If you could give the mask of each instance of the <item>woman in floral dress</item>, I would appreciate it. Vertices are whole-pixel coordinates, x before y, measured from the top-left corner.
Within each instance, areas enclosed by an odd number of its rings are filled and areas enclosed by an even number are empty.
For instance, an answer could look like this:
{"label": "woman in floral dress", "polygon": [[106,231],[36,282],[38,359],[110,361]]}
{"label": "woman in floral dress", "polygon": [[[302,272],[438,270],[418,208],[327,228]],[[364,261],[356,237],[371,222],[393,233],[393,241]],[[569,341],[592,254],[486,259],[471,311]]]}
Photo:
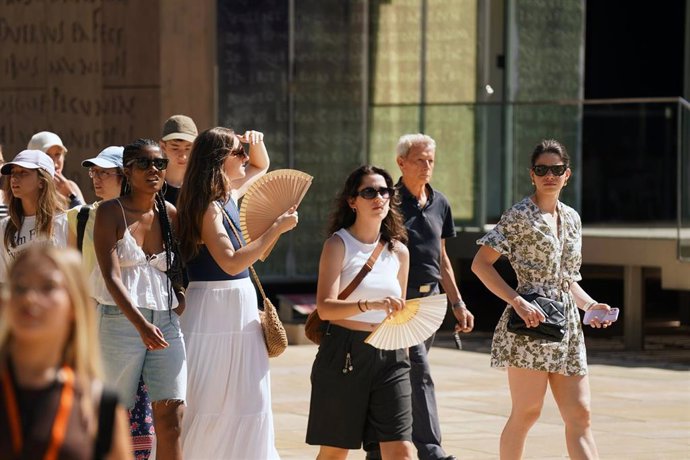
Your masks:
{"label": "woman in floral dress", "polygon": [[[529,430],[539,417],[548,385],[550,387],[565,424],[566,442],[570,459],[597,458],[598,454],[590,426],[590,392],[583,332],[577,308],[611,310],[608,305],[593,300],[579,285],[581,257],[581,220],[575,210],[559,201],[559,194],[570,178],[569,157],[564,146],[554,140],[543,140],[532,153],[530,174],[535,190],[534,194],[525,198],[506,211],[496,227],[478,241],[481,246],[473,261],[472,270],[490,290],[508,304],[496,327],[492,343],[491,367],[507,368],[512,404],[511,413],[502,433],[500,443],[500,459],[521,458]],[[563,302],[568,320],[564,338],[559,342],[550,342],[508,332],[506,328],[511,309],[515,309],[528,327],[535,327],[545,319],[543,314],[520,295],[535,293]],[[506,283],[493,266],[501,255],[507,256],[517,276],[518,285],[515,290]],[[591,324],[595,328],[606,327],[611,323],[593,320]]]}

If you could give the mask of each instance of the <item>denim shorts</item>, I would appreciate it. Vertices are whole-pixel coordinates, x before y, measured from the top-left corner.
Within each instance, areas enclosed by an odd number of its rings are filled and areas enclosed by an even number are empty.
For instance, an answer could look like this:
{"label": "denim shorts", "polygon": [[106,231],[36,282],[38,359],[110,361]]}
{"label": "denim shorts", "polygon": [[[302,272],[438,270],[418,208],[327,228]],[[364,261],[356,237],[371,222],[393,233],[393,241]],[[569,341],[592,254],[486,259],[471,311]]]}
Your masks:
{"label": "denim shorts", "polygon": [[139,310],[145,319],[160,329],[169,345],[166,349],[150,351],[145,347],[140,335],[134,326],[117,306],[98,304],[99,320],[99,331],[106,381],[117,389],[122,404],[129,409],[134,408],[139,380],[142,375],[152,402],[167,400],[185,401],[186,396],[187,376],[186,351],[178,315],[173,311],[157,311],[141,308]]}

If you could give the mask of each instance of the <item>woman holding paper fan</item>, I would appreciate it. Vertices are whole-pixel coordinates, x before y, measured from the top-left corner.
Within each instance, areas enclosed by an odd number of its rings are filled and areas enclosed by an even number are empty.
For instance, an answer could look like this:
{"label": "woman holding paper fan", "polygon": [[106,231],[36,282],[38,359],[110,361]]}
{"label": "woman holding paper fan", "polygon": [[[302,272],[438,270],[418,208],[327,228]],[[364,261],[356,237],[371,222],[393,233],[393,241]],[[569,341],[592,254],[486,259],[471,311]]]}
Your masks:
{"label": "woman holding paper fan", "polygon": [[[530,174],[535,190],[533,195],[525,198],[504,213],[496,227],[478,241],[481,246],[472,264],[472,270],[491,291],[509,304],[496,327],[492,343],[491,367],[507,368],[513,408],[501,436],[500,455],[502,459],[521,458],[529,430],[539,417],[548,385],[551,389],[565,424],[567,449],[571,458],[598,458],[597,448],[591,431],[590,394],[584,338],[577,309],[609,311],[610,306],[595,301],[579,286],[581,255],[581,221],[576,211],[559,201],[559,195],[571,175],[569,156],[564,146],[555,140],[543,140],[532,152]],[[567,321],[561,341],[549,341],[509,332],[508,321],[513,308],[528,328],[535,328],[546,319],[543,311],[525,299],[532,292],[562,303]],[[493,266],[501,255],[507,256],[518,277],[518,286],[515,290],[506,283]],[[611,321],[594,319],[592,327],[607,327]]]}
{"label": "woman holding paper fan", "polygon": [[[177,204],[182,218],[180,224],[180,247],[187,266],[190,283],[187,292],[187,310],[181,321],[187,347],[188,373],[187,404],[182,430],[183,453],[186,459],[205,458],[240,458],[273,459],[279,457],[275,448],[271,407],[269,363],[259,318],[256,294],[247,270],[281,234],[297,226],[298,217],[294,206],[277,217],[272,225],[264,234],[245,245],[240,228],[237,201],[255,181],[265,174],[269,166],[269,158],[260,132],[249,131],[237,136],[231,129],[216,127],[201,133],[195,140]],[[245,152],[242,143],[249,143],[249,152]]]}
{"label": "woman holding paper fan", "polygon": [[[411,393],[409,378],[410,365],[405,349],[379,350],[364,342],[368,335],[391,313],[403,310],[409,263],[406,231],[397,208],[398,201],[391,176],[385,170],[372,166],[362,166],[350,174],[338,198],[329,229],[330,237],[325,242],[320,261],[317,294],[317,307],[320,318],[328,322],[312,370],[312,390],[306,443],[320,446],[319,458],[346,458],[348,451],[379,442],[383,459],[412,459],[414,450],[411,440],[412,424]],[[353,289],[351,285],[367,261],[372,268]],[[340,295],[343,291],[350,292],[347,296]]]}

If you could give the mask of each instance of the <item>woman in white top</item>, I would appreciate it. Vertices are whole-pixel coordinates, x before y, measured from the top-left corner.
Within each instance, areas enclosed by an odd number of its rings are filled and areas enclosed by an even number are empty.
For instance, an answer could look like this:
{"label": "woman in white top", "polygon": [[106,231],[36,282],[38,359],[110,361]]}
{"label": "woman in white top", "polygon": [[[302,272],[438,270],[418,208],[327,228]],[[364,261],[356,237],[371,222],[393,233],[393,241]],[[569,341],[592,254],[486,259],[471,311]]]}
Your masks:
{"label": "woman in white top", "polygon": [[67,220],[53,180],[55,171],[53,162],[49,156],[39,150],[24,150],[17,155],[12,162],[5,163],[0,170],[1,175],[10,176],[9,185],[5,191],[9,209],[9,216],[0,220],[0,234],[2,234],[2,248],[0,252],[0,283],[5,283],[7,276],[7,267],[17,254],[29,245],[39,242],[47,242],[56,247],[65,247],[67,243]]}
{"label": "woman in white top", "polygon": [[[332,236],[326,241],[321,255],[316,299],[319,316],[328,323],[312,369],[312,390],[306,442],[313,445],[320,445],[319,459],[345,459],[349,450],[379,443],[383,459],[412,459],[414,450],[411,440],[412,424],[411,393],[409,378],[409,361],[405,349],[389,351],[375,349],[363,341],[389,313],[403,309],[409,266],[409,253],[405,245],[407,236],[398,205],[392,178],[385,170],[372,166],[362,166],[350,174],[339,197],[329,230]],[[338,295],[354,278],[375,249],[380,239],[387,243],[371,270],[347,298],[338,301]]]}
{"label": "woman in white top", "polygon": [[160,457],[164,459],[181,459],[179,438],[183,407],[186,391],[186,365],[185,348],[178,316],[184,308],[184,294],[178,278],[168,279],[178,257],[172,231],[177,221],[177,210],[164,200],[161,193],[168,161],[161,152],[156,142],[148,139],[141,139],[125,147],[123,155],[124,172],[123,191],[120,198],[104,202],[98,207],[94,229],[94,245],[99,268],[93,271],[91,280],[99,306],[101,343],[107,380],[116,386],[126,407],[133,408],[139,379],[142,374],[152,400],[154,424]]}

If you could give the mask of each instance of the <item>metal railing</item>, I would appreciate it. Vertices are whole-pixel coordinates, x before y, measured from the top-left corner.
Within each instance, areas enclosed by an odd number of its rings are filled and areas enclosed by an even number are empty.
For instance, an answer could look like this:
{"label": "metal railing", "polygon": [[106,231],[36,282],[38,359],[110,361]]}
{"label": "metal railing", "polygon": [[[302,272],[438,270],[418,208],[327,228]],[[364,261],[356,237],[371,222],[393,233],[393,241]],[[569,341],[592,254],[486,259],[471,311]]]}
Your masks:
{"label": "metal railing", "polygon": [[[477,170],[474,192],[475,212],[462,226],[482,228],[485,224],[495,222],[501,211],[531,192],[529,176],[529,156],[535,144],[542,138],[555,138],[563,142],[570,150],[573,172],[572,185],[563,191],[563,200],[580,211],[585,224],[619,227],[665,228],[664,234],[676,233],[678,245],[677,255],[679,261],[690,262],[690,103],[682,98],[637,98],[629,99],[533,101],[516,103],[474,103],[477,138],[475,159]],[[500,184],[496,179],[499,165],[503,172]],[[495,154],[498,145],[502,154]]]}
{"label": "metal railing", "polygon": [[[297,123],[292,140],[302,148],[295,150],[295,166],[315,176],[314,183],[303,203],[300,227],[288,238],[282,238],[269,261],[261,265],[262,275],[277,279],[313,279],[316,275],[319,255],[332,200],[348,173],[363,161],[386,168],[396,179],[399,173],[394,154],[395,140],[404,132],[425,131],[437,140],[437,153],[433,184],[449,198],[457,226],[480,230],[497,221],[503,211],[533,190],[529,176],[529,156],[535,145],[543,138],[554,138],[563,142],[571,153],[573,174],[562,200],[577,209],[586,225],[654,228],[663,226],[665,235],[678,235],[677,259],[690,263],[690,103],[680,98],[647,99],[565,100],[510,103],[498,102],[370,105],[367,114],[368,136],[359,139],[357,127],[349,131],[328,130],[327,144],[310,145],[314,132]],[[297,268],[290,269],[290,253],[299,255]],[[425,120],[420,126],[420,112]],[[364,144],[362,151],[355,147]]]}
{"label": "metal railing", "polygon": [[677,186],[678,222],[677,226],[678,234],[678,259],[683,262],[690,262],[690,102],[682,98],[678,98],[678,110],[679,114],[678,121],[678,165]]}

